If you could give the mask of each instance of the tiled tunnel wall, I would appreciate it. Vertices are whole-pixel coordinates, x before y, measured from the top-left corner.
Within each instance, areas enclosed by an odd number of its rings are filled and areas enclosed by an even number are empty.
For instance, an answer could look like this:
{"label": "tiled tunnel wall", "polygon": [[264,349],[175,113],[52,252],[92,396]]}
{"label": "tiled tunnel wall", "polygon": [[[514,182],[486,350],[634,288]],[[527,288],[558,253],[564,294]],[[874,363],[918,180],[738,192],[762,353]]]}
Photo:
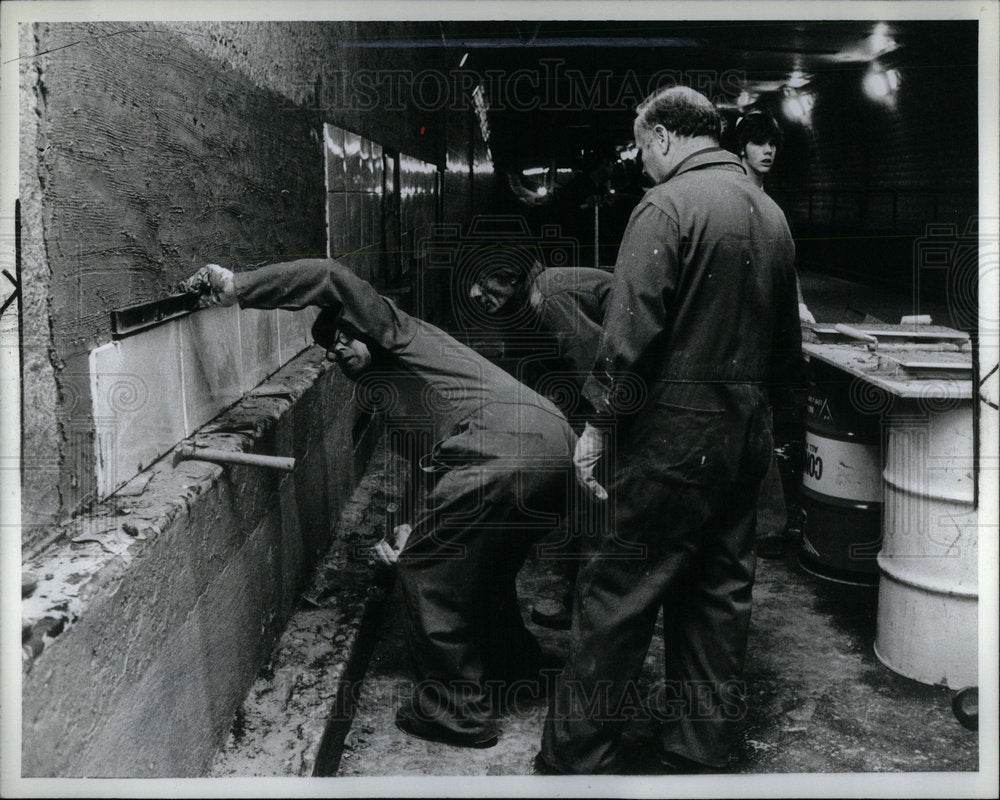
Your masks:
{"label": "tiled tunnel wall", "polygon": [[186,437],[189,436],[312,343],[308,333],[316,313],[313,308],[300,311],[241,309],[236,306],[203,310],[124,339],[103,345],[90,352],[89,370],[94,417],[97,495],[102,500]]}
{"label": "tiled tunnel wall", "polygon": [[[21,167],[24,415],[22,488],[23,554],[39,585],[24,607],[24,774],[197,775],[204,769],[320,552],[364,461],[366,427],[352,405],[350,384],[315,351],[305,351],[312,312],[206,309],[121,340],[111,340],[110,311],[161,297],[205,262],[240,270],[299,257],[333,255],[405,304],[417,305],[419,242],[443,216],[463,223],[491,201],[492,174],[483,143],[463,112],[362,106],[329,90],[338,77],[377,68],[417,71],[437,65],[441,54],[428,47],[415,58],[349,44],[381,34],[376,23],[238,23],[39,24],[21,29]],[[177,466],[159,456],[195,432],[217,445],[297,457],[298,469],[283,479],[251,468],[227,470],[194,461]]]}

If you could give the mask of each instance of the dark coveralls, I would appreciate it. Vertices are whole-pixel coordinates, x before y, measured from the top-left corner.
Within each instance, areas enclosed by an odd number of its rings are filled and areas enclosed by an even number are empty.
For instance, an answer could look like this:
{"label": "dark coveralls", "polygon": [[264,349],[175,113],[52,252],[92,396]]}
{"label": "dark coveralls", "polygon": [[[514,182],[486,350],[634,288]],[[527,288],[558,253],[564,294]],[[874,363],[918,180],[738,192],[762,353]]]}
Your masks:
{"label": "dark coveralls", "polygon": [[[623,724],[640,700],[659,722],[657,746],[662,754],[676,754],[709,766],[725,766],[734,726],[745,714],[741,677],[750,617],[755,561],[752,549],[757,491],[768,462],[772,438],[768,392],[791,380],[802,357],[793,265],[794,248],[782,211],[746,177],[736,156],[714,147],[689,156],[636,206],[622,243],[598,355],[585,392],[611,429],[609,501],[611,523],[578,573],[569,659],[551,697],[540,756],[557,771],[583,773],[615,771]],[[654,697],[637,697],[637,684],[660,606],[664,608],[665,685]],[[631,392],[625,409],[615,384],[638,377],[649,392],[637,411]]]}
{"label": "dark coveralls", "polygon": [[[531,387],[555,402],[578,431],[592,411],[582,396],[583,387],[593,365],[613,280],[612,274],[605,270],[590,268],[539,268],[528,274],[526,301],[534,317],[537,331],[547,338],[540,349],[553,352],[554,356],[537,363],[539,369],[528,377]],[[540,559],[551,559],[565,582],[565,589],[559,603],[568,611],[572,603],[572,591],[580,561],[580,541],[585,532],[594,529],[594,523],[585,518],[594,511],[588,503],[577,509],[574,528],[564,530],[562,535],[539,546],[538,554]]]}
{"label": "dark coveralls", "polygon": [[409,713],[468,738],[488,738],[494,731],[486,682],[517,680],[538,669],[540,649],[523,623],[515,594],[515,577],[533,541],[559,525],[576,437],[563,416],[552,404],[443,331],[406,314],[335,260],[309,259],[265,267],[235,275],[238,300],[242,307],[299,309],[308,306],[339,308],[338,324],[372,348],[376,361],[356,387],[358,402],[377,402],[390,424],[430,427],[432,446],[418,456],[432,483],[417,505],[410,536],[396,563],[405,607],[405,633],[417,680]]}
{"label": "dark coveralls", "polygon": [[593,364],[601,334],[601,329],[612,284],[612,274],[605,270],[589,268],[543,268],[539,265],[528,275],[525,301],[531,310],[536,331],[541,338],[539,350],[553,354],[538,362],[536,370],[526,375],[530,386],[556,403],[571,421],[585,413],[581,399],[582,388]]}

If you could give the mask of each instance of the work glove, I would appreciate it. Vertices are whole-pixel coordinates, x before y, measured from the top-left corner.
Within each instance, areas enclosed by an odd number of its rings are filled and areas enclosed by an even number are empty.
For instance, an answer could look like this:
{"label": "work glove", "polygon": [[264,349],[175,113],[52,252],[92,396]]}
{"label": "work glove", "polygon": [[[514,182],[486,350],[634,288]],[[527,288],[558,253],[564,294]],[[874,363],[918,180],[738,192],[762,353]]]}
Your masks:
{"label": "work glove", "polygon": [[577,481],[588,490],[599,500],[604,501],[608,496],[607,492],[593,476],[594,467],[601,458],[605,448],[605,442],[601,431],[588,422],[576,445],[573,459]]}
{"label": "work glove", "polygon": [[200,308],[216,305],[231,306],[237,302],[233,272],[216,264],[208,264],[180,283],[180,291],[198,295]]}
{"label": "work glove", "polygon": [[386,566],[392,567],[397,561],[400,553],[412,532],[411,524],[404,523],[395,527],[391,535],[392,544],[388,535],[375,545],[374,550],[375,557],[378,562]]}

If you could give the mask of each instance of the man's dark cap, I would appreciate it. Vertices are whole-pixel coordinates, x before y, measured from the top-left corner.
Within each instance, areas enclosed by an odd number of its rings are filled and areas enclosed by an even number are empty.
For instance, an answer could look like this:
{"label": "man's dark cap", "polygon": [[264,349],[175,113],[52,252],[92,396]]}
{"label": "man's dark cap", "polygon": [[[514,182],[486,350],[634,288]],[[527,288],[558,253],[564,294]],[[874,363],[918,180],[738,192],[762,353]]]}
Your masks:
{"label": "man's dark cap", "polygon": [[331,350],[338,332],[341,328],[340,319],[341,308],[323,308],[316,318],[311,328],[311,337],[315,343],[327,350]]}

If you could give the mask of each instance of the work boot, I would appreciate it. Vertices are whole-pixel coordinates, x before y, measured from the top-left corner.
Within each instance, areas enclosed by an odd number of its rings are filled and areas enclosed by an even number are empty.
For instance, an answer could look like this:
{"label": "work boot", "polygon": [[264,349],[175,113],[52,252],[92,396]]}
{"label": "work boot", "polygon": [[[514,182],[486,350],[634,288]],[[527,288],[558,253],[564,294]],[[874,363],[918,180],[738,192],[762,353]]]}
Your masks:
{"label": "work boot", "polygon": [[542,600],[534,605],[530,615],[531,621],[542,627],[557,630],[569,630],[571,626],[571,611],[573,600],[573,587],[571,583],[558,599],[553,601]]}
{"label": "work boot", "polygon": [[755,551],[757,556],[766,559],[779,559],[784,557],[787,547],[787,538],[783,531],[782,533],[764,535],[756,539],[755,544]]}
{"label": "work boot", "polygon": [[496,722],[492,720],[488,721],[482,731],[458,732],[423,718],[416,713],[406,704],[398,709],[395,720],[396,726],[405,733],[423,739],[447,744],[452,746],[482,749],[495,746],[498,742],[499,734]]}
{"label": "work boot", "polygon": [[569,630],[571,626],[571,617],[569,609],[563,604],[558,602],[543,602],[533,606],[530,616],[532,622],[542,627],[557,630]]}
{"label": "work boot", "polygon": [[673,753],[663,753],[649,747],[640,746],[631,748],[623,748],[617,760],[616,774],[629,775],[679,775],[724,774],[727,769],[698,762]]}
{"label": "work boot", "polygon": [[534,757],[533,764],[534,774],[539,775],[547,775],[547,776],[568,774],[548,763],[539,751]]}

